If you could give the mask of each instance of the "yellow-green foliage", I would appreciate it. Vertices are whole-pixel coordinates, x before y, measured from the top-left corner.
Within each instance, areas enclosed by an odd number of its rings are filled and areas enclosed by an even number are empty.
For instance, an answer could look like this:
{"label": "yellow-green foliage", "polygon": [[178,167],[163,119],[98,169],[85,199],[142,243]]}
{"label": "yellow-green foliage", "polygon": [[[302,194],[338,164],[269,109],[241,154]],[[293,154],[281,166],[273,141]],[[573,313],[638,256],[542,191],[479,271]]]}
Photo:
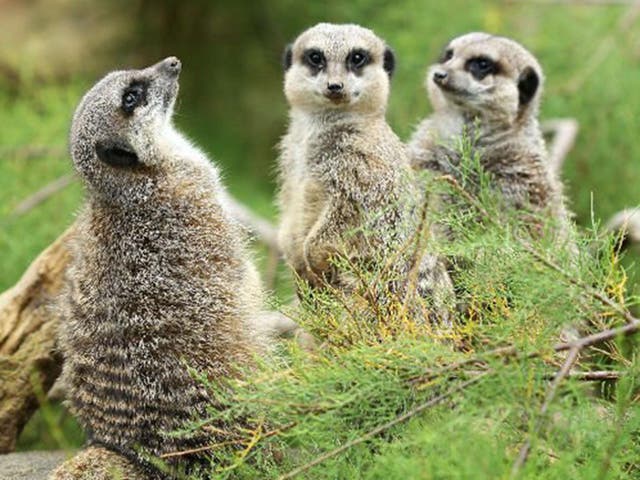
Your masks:
{"label": "yellow-green foliage", "polygon": [[[508,478],[524,441],[532,443],[528,461],[516,474],[517,478],[636,478],[640,473],[639,409],[640,367],[637,358],[637,340],[618,339],[583,350],[573,372],[614,371],[621,377],[615,382],[587,382],[570,377],[561,382],[545,413],[540,411],[551,382],[568,354],[553,351],[563,332],[573,329],[583,335],[625,324],[614,307],[596,299],[597,294],[607,296],[622,308],[633,306],[637,299],[623,297],[625,275],[612,239],[576,232],[580,254],[562,246],[553,235],[538,239],[530,237],[519,212],[505,210],[478,168],[478,160],[467,154],[464,158],[469,174],[466,188],[429,178],[430,186],[458,196],[462,205],[437,215],[434,221],[447,223],[459,239],[453,243],[431,243],[430,248],[458,260],[453,275],[459,295],[454,327],[448,330],[424,324],[422,316],[409,316],[402,305],[387,305],[381,316],[367,294],[367,283],[347,294],[336,290],[300,289],[301,305],[289,311],[318,342],[311,353],[289,344],[234,386],[232,395],[217,393],[228,408],[221,413],[212,408],[205,425],[222,418],[232,424],[241,417],[243,427],[230,428],[231,444],[211,446],[213,478],[277,478],[355,439],[366,439],[310,467],[300,478]],[[369,438],[368,433],[416,409],[421,410],[409,423],[399,422]],[[495,354],[496,348],[514,346],[515,355]],[[444,393],[442,401],[421,408]],[[354,269],[351,263],[338,263],[344,269]],[[350,270],[357,278],[368,273]]]}

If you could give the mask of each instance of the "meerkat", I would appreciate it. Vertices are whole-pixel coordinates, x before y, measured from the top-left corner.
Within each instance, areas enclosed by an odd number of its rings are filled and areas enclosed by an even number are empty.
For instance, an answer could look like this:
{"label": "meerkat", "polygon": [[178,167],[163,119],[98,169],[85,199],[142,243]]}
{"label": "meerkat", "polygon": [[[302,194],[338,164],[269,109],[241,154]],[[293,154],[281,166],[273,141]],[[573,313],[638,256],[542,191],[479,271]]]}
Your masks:
{"label": "meerkat", "polygon": [[[562,184],[549,163],[538,119],[539,106],[544,78],[542,69],[536,58],[521,45],[510,39],[483,33],[470,33],[454,39],[445,48],[440,60],[428,69],[425,82],[434,113],[419,124],[409,143],[412,166],[418,170],[428,170],[461,180],[460,153],[456,147],[463,133],[467,134],[480,158],[481,168],[490,175],[490,182],[500,192],[507,206],[517,209],[529,209],[554,219],[560,239],[566,239],[570,226],[570,215],[565,205]],[[534,230],[541,228],[534,219],[530,227]]]}
{"label": "meerkat", "polygon": [[[75,169],[85,184],[86,203],[78,218],[67,290],[60,303],[64,318],[58,340],[64,357],[63,376],[67,384],[70,406],[87,434],[89,445],[112,450],[148,470],[152,479],[162,476],[150,464],[149,457],[197,448],[216,440],[201,431],[183,436],[171,435],[189,420],[203,415],[211,400],[204,386],[189,373],[192,368],[223,388],[225,380],[236,376],[265,349],[267,342],[254,318],[260,307],[261,291],[256,270],[249,259],[241,229],[224,208],[224,190],[216,167],[171,124],[181,64],[177,58],[171,57],[145,69],[112,72],[90,89],[78,106],[71,126],[70,151]],[[186,455],[170,462],[169,477],[199,463],[199,457]]]}
{"label": "meerkat", "polygon": [[[363,263],[392,258],[407,234],[405,226],[410,223],[412,212],[404,200],[415,197],[412,173],[406,148],[387,123],[385,117],[391,77],[395,66],[395,54],[373,31],[359,26],[321,23],[303,32],[284,52],[284,92],[290,108],[288,131],[280,142],[278,203],[280,211],[279,241],[286,261],[299,276],[314,286],[330,285],[345,288],[350,282],[331,262],[338,255]],[[425,255],[420,264],[420,288],[425,296],[446,296],[451,289],[450,280],[435,256]]]}

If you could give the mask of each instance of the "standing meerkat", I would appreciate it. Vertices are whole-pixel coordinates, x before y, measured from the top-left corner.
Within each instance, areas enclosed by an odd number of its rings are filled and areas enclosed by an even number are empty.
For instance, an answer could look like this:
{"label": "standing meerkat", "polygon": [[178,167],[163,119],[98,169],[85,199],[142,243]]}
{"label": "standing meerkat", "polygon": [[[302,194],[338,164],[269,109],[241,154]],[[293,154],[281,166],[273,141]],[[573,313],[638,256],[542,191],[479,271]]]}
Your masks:
{"label": "standing meerkat", "polygon": [[[345,287],[352,281],[332,264],[332,257],[341,256],[362,264],[386,261],[394,256],[402,243],[415,231],[408,231],[415,212],[405,201],[416,198],[408,155],[405,147],[386,122],[385,115],[395,58],[391,49],[370,30],[356,25],[338,25],[321,23],[303,32],[284,53],[284,91],[290,107],[290,121],[288,131],[281,141],[279,162],[280,188],[278,199],[281,215],[279,239],[286,260],[299,276],[315,286],[329,285]],[[419,292],[427,297],[445,297],[452,289],[446,272],[434,256],[426,255],[420,262]],[[406,265],[399,265],[397,271],[406,273]],[[403,263],[401,254],[397,263]]]}
{"label": "standing meerkat", "polygon": [[[111,72],[85,95],[75,113],[71,129],[70,148],[73,163],[86,188],[86,205],[78,218],[67,292],[61,301],[64,318],[60,333],[60,346],[65,358],[63,376],[67,383],[69,404],[83,427],[92,448],[107,447],[150,472],[151,479],[161,476],[148,462],[149,457],[196,448],[217,440],[201,431],[184,436],[170,435],[192,418],[204,415],[210,400],[206,390],[189,372],[190,367],[222,386],[225,379],[239,375],[241,368],[251,364],[255,354],[263,351],[266,342],[254,320],[262,302],[259,280],[245,248],[244,233],[228,214],[221,199],[224,193],[217,170],[205,155],[174,129],[171,121],[182,63],[172,56],[146,69]],[[199,461],[197,456],[182,456],[170,464],[169,478]],[[54,478],[67,478],[64,465]]]}
{"label": "standing meerkat", "polygon": [[538,121],[539,106],[544,76],[540,64],[530,52],[513,40],[484,33],[470,33],[454,39],[445,48],[439,62],[429,68],[425,83],[434,112],[418,126],[409,143],[412,166],[419,170],[426,169],[461,180],[460,157],[457,145],[464,132],[468,135],[475,151],[479,153],[481,168],[490,175],[492,184],[501,192],[506,204],[517,209],[531,209],[555,219],[560,238],[565,239],[570,229],[570,216],[565,205],[562,185],[548,161],[546,149]]}

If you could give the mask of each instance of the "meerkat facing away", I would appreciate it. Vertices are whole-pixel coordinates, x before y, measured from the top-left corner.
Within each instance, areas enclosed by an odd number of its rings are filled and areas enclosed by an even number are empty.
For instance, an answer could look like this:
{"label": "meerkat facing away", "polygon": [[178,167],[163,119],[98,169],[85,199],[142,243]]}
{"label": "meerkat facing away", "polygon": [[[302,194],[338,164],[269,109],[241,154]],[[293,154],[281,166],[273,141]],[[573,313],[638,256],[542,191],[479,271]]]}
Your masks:
{"label": "meerkat facing away", "polygon": [[570,228],[570,215],[565,205],[562,184],[549,164],[543,137],[537,120],[544,77],[541,66],[535,57],[517,42],[507,38],[476,32],[455,38],[446,46],[439,62],[428,69],[425,83],[434,112],[418,126],[409,143],[412,166],[419,170],[426,169],[461,180],[460,153],[455,146],[465,131],[480,156],[481,167],[489,174],[494,186],[501,192],[506,204],[517,209],[531,208],[537,213],[548,215],[556,221],[560,238],[565,240]]}
{"label": "meerkat facing away", "polygon": [[[151,467],[147,457],[196,448],[216,440],[200,431],[183,437],[170,435],[195,416],[203,416],[210,399],[206,390],[188,371],[191,367],[222,386],[226,378],[237,376],[266,345],[255,318],[262,298],[257,273],[246,252],[243,233],[229,215],[220,200],[223,190],[217,170],[206,156],[175,130],[171,121],[182,63],[172,56],[146,69],[110,72],[85,95],[75,113],[71,129],[70,148],[73,164],[86,186],[86,205],[78,218],[67,292],[60,301],[63,314],[59,343],[65,359],[63,375],[67,383],[70,406],[86,432],[90,445],[107,447],[149,470],[153,479],[162,475]],[[172,463],[174,473],[200,461],[197,457],[186,455]],[[55,478],[66,478],[64,464]]]}
{"label": "meerkat facing away", "polygon": [[[321,23],[303,32],[285,52],[284,61],[285,72],[284,91],[290,107],[288,131],[281,141],[279,162],[280,188],[278,199],[281,215],[279,239],[286,260],[299,276],[315,286],[326,284],[343,287],[351,281],[337,271],[330,261],[337,255],[360,261],[379,261],[392,257],[406,237],[412,211],[404,200],[415,197],[412,174],[406,149],[387,123],[385,117],[388,96],[395,60],[392,50],[372,31],[356,25],[338,25]],[[449,296],[451,285],[446,272],[434,256],[427,255],[421,260],[419,287],[426,297]],[[349,233],[363,227],[374,235]]]}

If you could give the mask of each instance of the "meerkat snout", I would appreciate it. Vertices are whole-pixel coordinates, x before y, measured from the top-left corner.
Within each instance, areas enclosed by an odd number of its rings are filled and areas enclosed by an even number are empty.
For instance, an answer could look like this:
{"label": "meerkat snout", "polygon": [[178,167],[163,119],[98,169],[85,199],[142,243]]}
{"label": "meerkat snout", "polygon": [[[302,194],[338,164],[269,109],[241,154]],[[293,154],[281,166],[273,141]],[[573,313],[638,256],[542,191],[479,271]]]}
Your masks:
{"label": "meerkat snout", "polygon": [[334,83],[329,82],[327,86],[327,91],[324,95],[331,100],[336,101],[340,101],[345,98],[344,92],[343,91],[344,85],[342,82]]}
{"label": "meerkat snout", "polygon": [[448,76],[447,72],[443,72],[443,71],[438,70],[433,73],[433,81],[437,84],[441,86],[445,83]]}
{"label": "meerkat snout", "polygon": [[285,81],[285,94],[291,106],[309,111],[336,110],[348,109],[363,112],[373,112],[385,109],[389,88],[389,79],[394,70],[395,62],[394,54],[379,37],[369,30],[355,25],[318,24],[304,32],[293,44],[287,47],[284,55]]}
{"label": "meerkat snout", "polygon": [[175,74],[176,75],[180,73],[181,69],[181,62],[176,56],[171,56],[160,62],[163,68],[171,74]]}

